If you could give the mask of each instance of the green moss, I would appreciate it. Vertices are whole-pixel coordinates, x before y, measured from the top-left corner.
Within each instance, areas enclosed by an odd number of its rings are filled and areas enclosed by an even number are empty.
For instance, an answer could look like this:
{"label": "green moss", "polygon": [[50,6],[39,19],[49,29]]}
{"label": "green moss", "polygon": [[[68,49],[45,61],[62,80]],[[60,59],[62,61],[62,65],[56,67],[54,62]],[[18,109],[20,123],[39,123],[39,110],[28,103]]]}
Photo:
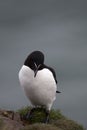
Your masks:
{"label": "green moss", "polygon": [[24,107],[18,110],[17,112],[22,116],[26,115],[29,110],[30,112],[31,107],[27,107],[29,106],[25,107]]}
{"label": "green moss", "polygon": [[[45,109],[43,108],[38,108],[33,112],[32,117],[30,121],[30,123],[43,122],[43,120],[44,120],[46,116],[45,113]],[[50,115],[50,121],[57,120],[63,118],[64,118],[64,117],[59,110],[53,110],[55,109],[51,110]],[[17,111],[19,112],[21,117],[25,117],[26,115],[31,109],[30,107],[27,107],[23,108]]]}
{"label": "green moss", "polygon": [[61,113],[60,110],[56,110],[52,109],[50,113],[50,119],[52,120],[56,120],[54,121],[65,118]]}
{"label": "green moss", "polygon": [[[45,109],[39,108],[35,109],[36,110],[32,113],[32,117],[29,121],[27,118],[27,122],[30,123],[43,122],[43,121],[45,117],[46,116],[44,110],[45,112]],[[23,120],[25,120],[25,116],[26,116],[29,111],[30,113],[31,108],[30,107],[27,107],[23,108],[19,110],[18,111]]]}

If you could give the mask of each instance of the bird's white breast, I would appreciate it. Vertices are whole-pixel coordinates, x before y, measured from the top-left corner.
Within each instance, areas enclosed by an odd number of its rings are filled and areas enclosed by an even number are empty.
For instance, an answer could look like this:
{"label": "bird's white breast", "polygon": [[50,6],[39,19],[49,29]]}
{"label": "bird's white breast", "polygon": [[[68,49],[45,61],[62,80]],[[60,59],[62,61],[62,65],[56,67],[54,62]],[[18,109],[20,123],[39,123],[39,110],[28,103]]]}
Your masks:
{"label": "bird's white breast", "polygon": [[45,68],[41,70],[38,71],[36,77],[34,77],[34,71],[32,70],[28,67],[24,65],[23,65],[20,71],[19,72],[19,79],[20,83],[24,90],[27,96],[28,97],[32,104],[37,105],[48,105],[47,108],[50,104],[51,106],[54,100],[55,100],[56,90],[56,84],[54,78],[52,74],[52,72]]}

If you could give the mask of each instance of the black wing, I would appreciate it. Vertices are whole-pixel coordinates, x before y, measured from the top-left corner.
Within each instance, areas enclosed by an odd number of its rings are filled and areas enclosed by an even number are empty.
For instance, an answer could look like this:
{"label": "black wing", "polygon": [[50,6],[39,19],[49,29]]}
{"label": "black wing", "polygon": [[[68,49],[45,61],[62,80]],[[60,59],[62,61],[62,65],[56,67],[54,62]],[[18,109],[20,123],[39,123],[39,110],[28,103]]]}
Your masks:
{"label": "black wing", "polygon": [[[56,74],[53,68],[49,67],[45,67],[47,68],[51,71],[54,77],[56,84],[58,83],[56,78]],[[60,91],[56,90],[56,93],[62,93]]]}
{"label": "black wing", "polygon": [[[44,68],[45,68],[49,69],[52,73],[55,80],[56,84],[58,83],[56,78],[56,74],[54,69],[45,65],[44,63],[43,65],[39,67],[39,71],[40,70]],[[62,93],[57,90],[56,91],[56,92],[57,93]]]}
{"label": "black wing", "polygon": [[56,74],[53,68],[49,67],[47,67],[52,73],[54,77],[56,84],[57,84]]}

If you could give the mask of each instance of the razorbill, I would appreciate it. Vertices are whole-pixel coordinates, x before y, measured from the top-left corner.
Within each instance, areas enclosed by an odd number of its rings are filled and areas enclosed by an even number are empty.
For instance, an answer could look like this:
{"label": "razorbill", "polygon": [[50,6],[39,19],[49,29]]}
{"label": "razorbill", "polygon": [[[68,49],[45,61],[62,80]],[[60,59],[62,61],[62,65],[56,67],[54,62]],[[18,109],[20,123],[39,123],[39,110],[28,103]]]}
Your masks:
{"label": "razorbill", "polygon": [[[56,93],[60,93],[57,89],[57,82],[56,75],[54,69],[44,64],[44,54],[40,51],[35,51],[33,52],[29,55],[28,56],[25,61],[23,66],[21,68],[19,72],[19,78],[20,84],[24,90],[26,95],[30,101],[32,105],[36,107],[39,106],[44,107],[46,110],[46,117],[45,122],[47,123],[49,119],[49,113],[53,104],[53,103],[56,98]],[[33,110],[34,109],[32,109],[29,116],[30,116]]]}

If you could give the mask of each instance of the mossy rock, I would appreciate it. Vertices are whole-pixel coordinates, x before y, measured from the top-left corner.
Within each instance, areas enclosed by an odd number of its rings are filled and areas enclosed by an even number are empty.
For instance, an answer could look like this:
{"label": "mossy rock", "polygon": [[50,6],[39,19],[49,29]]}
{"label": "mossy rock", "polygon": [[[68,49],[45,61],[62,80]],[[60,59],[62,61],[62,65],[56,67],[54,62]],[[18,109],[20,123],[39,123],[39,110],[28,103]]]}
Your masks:
{"label": "mossy rock", "polygon": [[[84,130],[83,126],[81,125],[80,125],[74,121],[68,119],[63,115],[61,114],[60,110],[56,110],[52,109],[50,113],[50,119],[49,124],[45,124],[41,123],[44,119],[46,115],[45,116],[44,109],[40,108],[37,108],[34,112],[30,121],[27,121],[27,123],[25,123],[25,127],[26,125],[25,129],[23,130],[43,130],[41,129],[48,130],[57,130],[55,129],[60,130]],[[24,108],[20,110],[19,111],[20,115],[23,116],[32,109],[29,107],[25,107],[27,108]],[[29,126],[26,126],[27,124]]]}
{"label": "mossy rock", "polygon": [[22,129],[20,130],[63,130],[55,126],[49,124],[45,124],[38,123],[30,125],[29,125]]}
{"label": "mossy rock", "polygon": [[72,120],[70,120],[66,118],[62,119],[60,119],[54,122],[53,125],[54,125],[64,130],[84,130],[83,126],[81,125],[80,125],[74,121]]}
{"label": "mossy rock", "polygon": [[[43,122],[46,117],[45,108],[36,108],[32,115],[32,118],[30,120],[26,119],[25,118],[28,112],[29,113],[31,109],[30,107],[25,107],[27,108],[23,108],[19,110],[20,116],[22,120],[26,120],[27,122],[31,124],[32,123],[39,123]],[[64,118],[64,117],[59,110],[51,110],[50,114],[50,118],[49,122],[51,122],[55,120],[57,120],[63,118]]]}
{"label": "mossy rock", "polygon": [[21,109],[16,112],[14,112],[14,116],[13,120],[12,118],[9,117],[11,116],[5,116],[8,114],[1,114],[7,110],[3,111],[2,109],[0,116],[0,130],[43,130],[41,129],[48,130],[86,130],[83,128],[84,127],[74,121],[68,119],[64,116],[63,116],[59,110],[51,110],[50,115],[50,122],[47,124],[41,123],[45,117],[46,116],[44,112],[45,110],[46,109],[39,108],[35,110],[32,116],[31,120],[21,120],[20,117],[24,116],[28,113],[26,112],[29,112],[31,108],[30,107],[26,107],[26,108]]}

